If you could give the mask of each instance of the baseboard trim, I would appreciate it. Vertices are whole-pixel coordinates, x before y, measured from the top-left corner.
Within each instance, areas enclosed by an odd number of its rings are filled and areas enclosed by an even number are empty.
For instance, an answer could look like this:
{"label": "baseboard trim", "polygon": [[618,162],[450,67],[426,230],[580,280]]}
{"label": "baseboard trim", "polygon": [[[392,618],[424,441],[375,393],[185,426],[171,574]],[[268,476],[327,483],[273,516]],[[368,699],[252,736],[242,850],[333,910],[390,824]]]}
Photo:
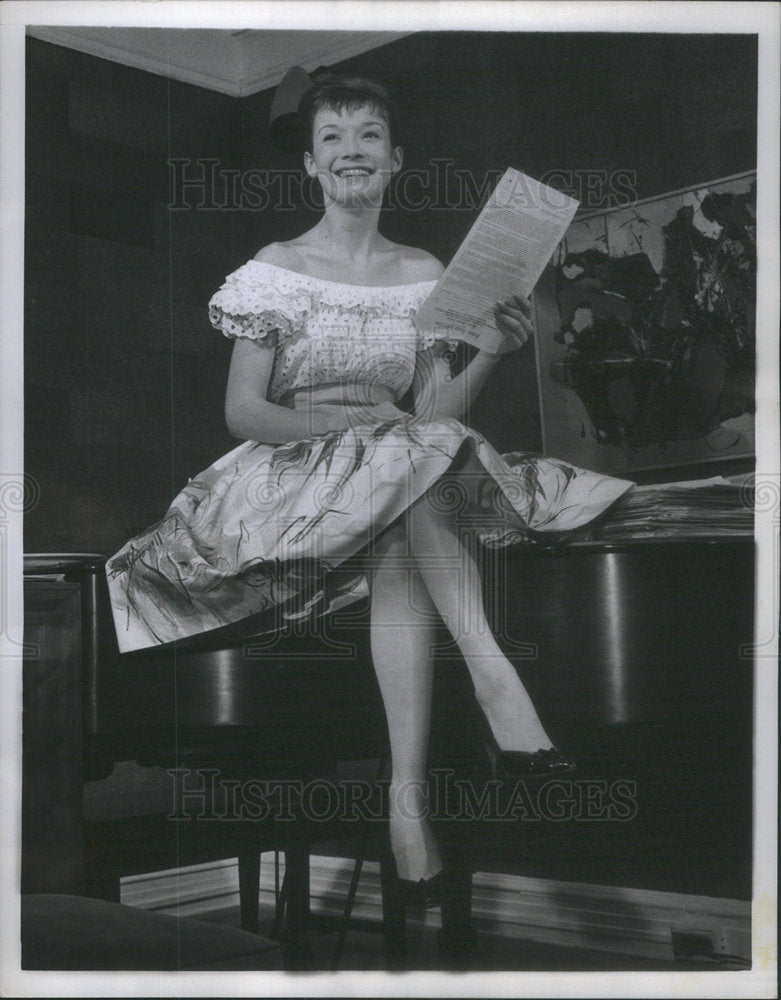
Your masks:
{"label": "baseboard trim", "polygon": [[[672,930],[705,932],[712,936],[716,951],[751,961],[750,903],[745,901],[614,886],[566,882],[496,873],[476,872],[473,879],[473,923],[477,931],[509,938],[654,959],[672,960]],[[239,906],[237,859],[226,860],[121,879],[121,902],[146,909],[188,916],[199,916]],[[312,913],[336,917],[342,913],[353,865],[352,860],[312,855],[310,866]],[[378,863],[365,862],[352,915],[357,919],[380,923],[382,918],[379,870]],[[263,852],[259,891],[261,905],[273,906],[275,881],[274,852]],[[418,922],[435,924],[439,919],[436,911],[427,911]],[[280,878],[285,870],[280,856]]]}

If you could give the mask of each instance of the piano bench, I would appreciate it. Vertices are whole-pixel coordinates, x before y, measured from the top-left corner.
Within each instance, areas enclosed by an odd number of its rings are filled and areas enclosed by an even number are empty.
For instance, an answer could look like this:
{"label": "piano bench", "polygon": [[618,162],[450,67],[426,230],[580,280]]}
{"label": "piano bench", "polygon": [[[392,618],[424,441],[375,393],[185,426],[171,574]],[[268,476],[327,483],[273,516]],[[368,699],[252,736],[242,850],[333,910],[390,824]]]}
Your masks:
{"label": "piano bench", "polygon": [[281,950],[276,942],[245,931],[191,918],[178,918],[105,901],[65,894],[50,893],[21,896],[22,968],[27,970],[78,971],[112,970],[117,971],[262,971],[283,969]]}

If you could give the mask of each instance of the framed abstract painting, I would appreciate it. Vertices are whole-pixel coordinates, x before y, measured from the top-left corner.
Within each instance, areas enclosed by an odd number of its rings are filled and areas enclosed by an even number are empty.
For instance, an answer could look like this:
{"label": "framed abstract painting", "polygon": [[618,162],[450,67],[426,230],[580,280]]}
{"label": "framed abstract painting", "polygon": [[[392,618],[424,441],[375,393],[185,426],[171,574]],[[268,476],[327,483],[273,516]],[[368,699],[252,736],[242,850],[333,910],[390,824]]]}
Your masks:
{"label": "framed abstract painting", "polygon": [[544,452],[596,471],[614,473],[649,470],[750,457],[754,453],[756,252],[756,175],[753,171],[638,202],[632,205],[576,218],[535,292],[535,332]]}

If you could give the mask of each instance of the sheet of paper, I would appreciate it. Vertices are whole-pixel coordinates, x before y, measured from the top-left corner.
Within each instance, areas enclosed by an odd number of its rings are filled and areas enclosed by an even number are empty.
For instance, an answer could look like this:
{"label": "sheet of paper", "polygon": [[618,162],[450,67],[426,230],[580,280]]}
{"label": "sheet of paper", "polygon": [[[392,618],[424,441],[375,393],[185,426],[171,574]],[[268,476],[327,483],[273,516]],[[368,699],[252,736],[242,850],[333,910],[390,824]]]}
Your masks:
{"label": "sheet of paper", "polygon": [[566,231],[579,204],[576,200],[543,184],[512,168],[508,168],[500,180],[467,236],[430,295],[418,310],[415,322],[421,330],[434,331],[437,338],[464,341],[496,354],[506,339],[495,329],[494,304],[516,294],[529,295]]}

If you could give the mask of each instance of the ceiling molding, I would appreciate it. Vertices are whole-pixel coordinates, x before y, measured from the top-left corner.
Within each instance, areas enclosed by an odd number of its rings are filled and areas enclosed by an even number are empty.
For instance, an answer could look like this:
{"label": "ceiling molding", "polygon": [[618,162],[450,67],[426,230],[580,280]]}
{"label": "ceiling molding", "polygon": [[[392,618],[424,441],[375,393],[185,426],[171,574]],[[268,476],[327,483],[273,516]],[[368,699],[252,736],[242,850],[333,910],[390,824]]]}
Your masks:
{"label": "ceiling molding", "polygon": [[[247,66],[242,83],[245,92],[239,96],[246,96],[276,85],[292,65],[298,65],[311,72],[323,65],[329,66],[389,43],[410,33],[388,32],[295,32],[281,31],[272,33],[278,35],[306,35],[305,46],[296,47],[295,58],[291,59],[290,55],[278,59],[275,65],[266,67],[261,71],[257,71],[257,63]],[[318,39],[311,36],[318,34],[323,37]],[[284,50],[284,43],[276,53]],[[273,32],[262,32],[267,36]]]}
{"label": "ceiling molding", "polygon": [[112,61],[235,97],[245,97],[276,85],[291,65],[300,65],[310,72],[322,65],[331,65],[404,36],[408,32],[360,32],[303,30],[139,28],[31,25],[26,28],[28,34],[39,39]]}

